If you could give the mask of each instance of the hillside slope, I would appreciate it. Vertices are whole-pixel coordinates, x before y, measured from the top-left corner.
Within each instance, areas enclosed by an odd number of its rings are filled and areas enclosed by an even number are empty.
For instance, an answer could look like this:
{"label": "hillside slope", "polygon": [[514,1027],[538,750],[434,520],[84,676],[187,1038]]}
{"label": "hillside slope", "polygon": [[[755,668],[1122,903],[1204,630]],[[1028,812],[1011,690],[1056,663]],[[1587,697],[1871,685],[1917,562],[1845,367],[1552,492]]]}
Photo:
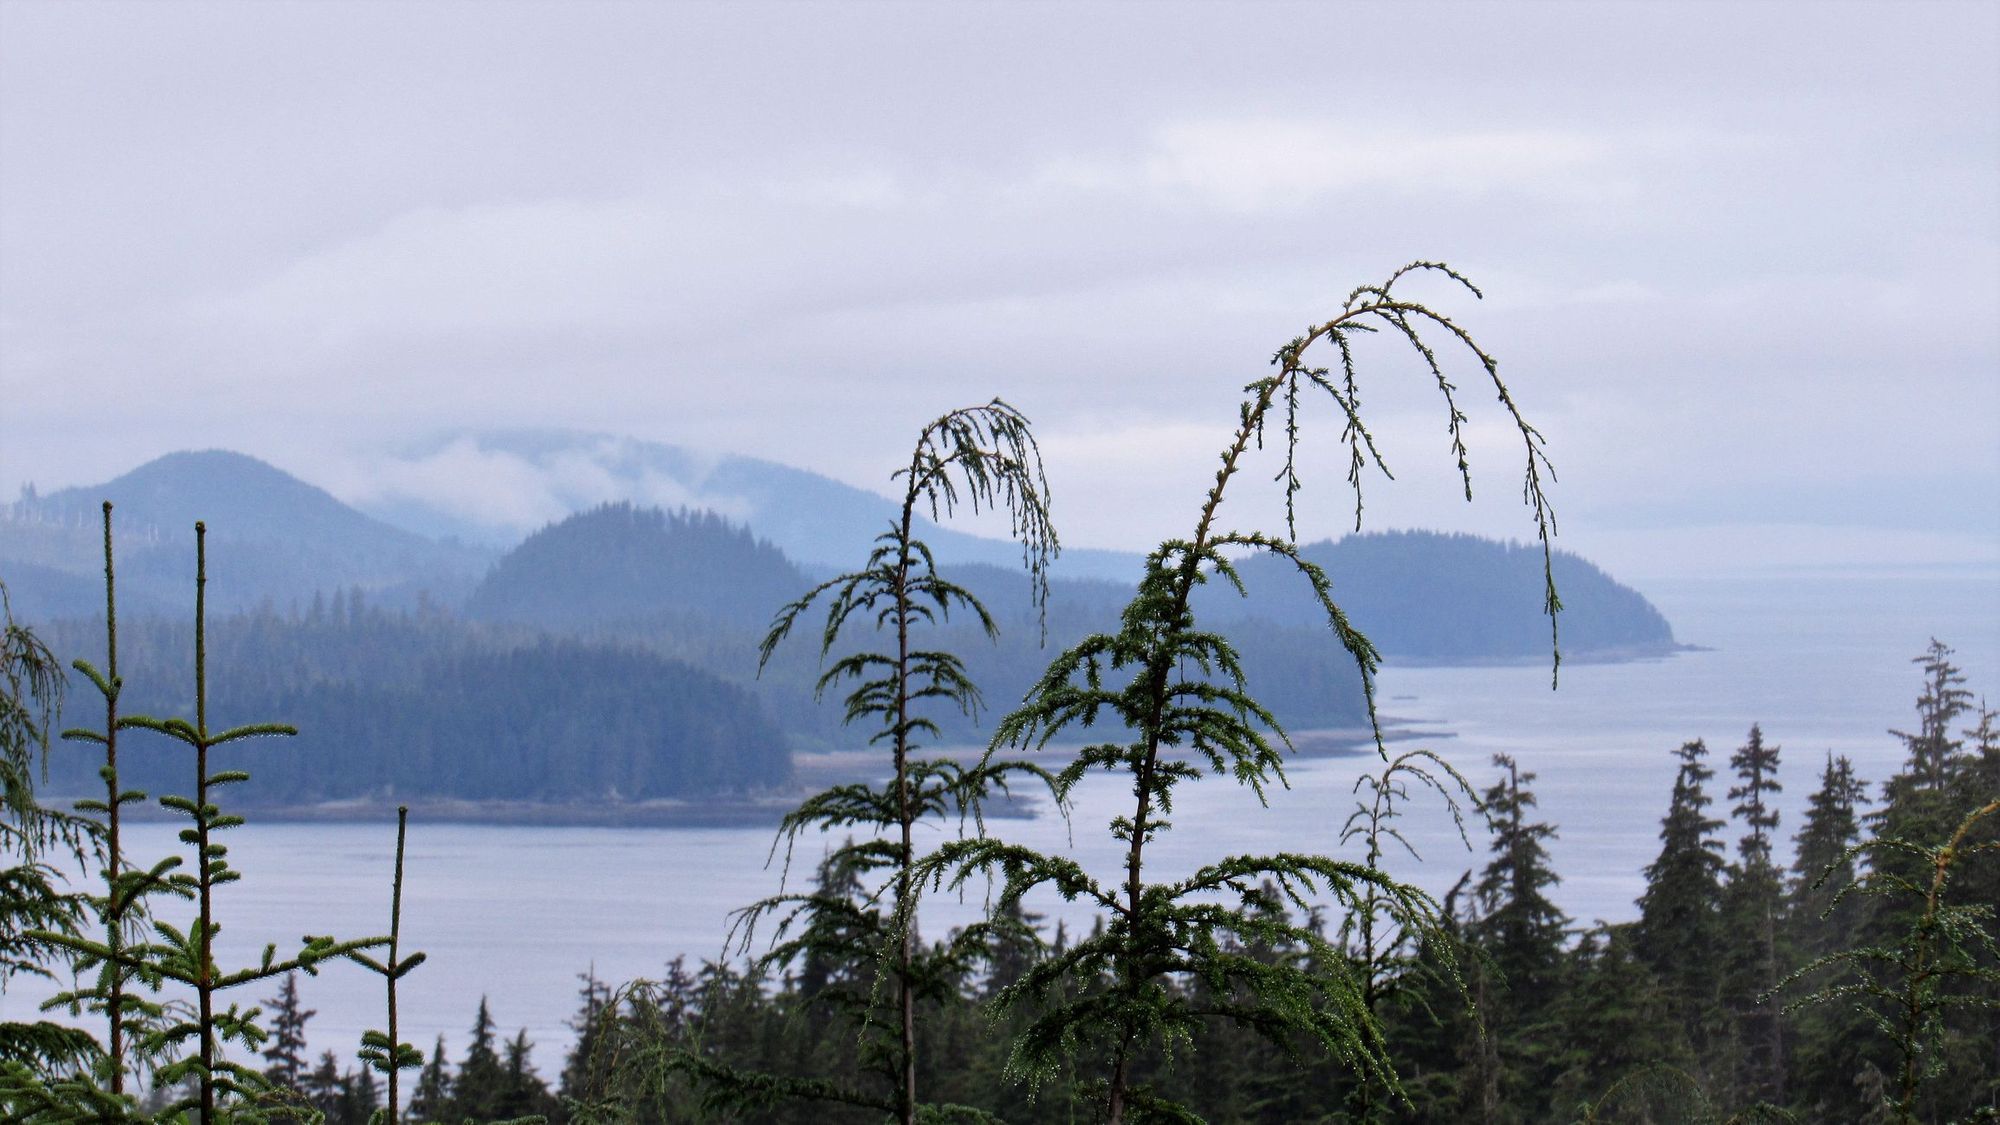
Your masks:
{"label": "hillside slope", "polygon": [[194,570],[194,522],[204,521],[210,541],[210,596],[217,609],[248,608],[266,601],[285,606],[322,591],[358,586],[386,603],[412,604],[421,597],[447,603],[459,601],[489,563],[490,552],[436,542],[359,513],[322,490],[257,459],[233,452],[213,450],[167,454],[101,485],[75,488],[23,499],[0,511],[0,569],[37,567],[66,578],[57,582],[31,583],[36,604],[54,616],[99,612],[102,574],[101,503],[114,503],[121,583],[133,607],[181,604]]}

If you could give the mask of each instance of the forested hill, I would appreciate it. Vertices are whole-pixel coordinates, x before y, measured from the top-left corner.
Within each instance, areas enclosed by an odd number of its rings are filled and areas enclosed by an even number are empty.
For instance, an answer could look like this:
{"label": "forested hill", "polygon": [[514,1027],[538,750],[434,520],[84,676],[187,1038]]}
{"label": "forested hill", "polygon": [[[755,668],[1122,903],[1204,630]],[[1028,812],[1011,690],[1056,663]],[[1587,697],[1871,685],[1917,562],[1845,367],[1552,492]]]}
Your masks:
{"label": "forested hill", "polygon": [[[1444,663],[1548,658],[1550,623],[1543,611],[1543,554],[1539,545],[1502,542],[1470,535],[1417,531],[1357,534],[1307,545],[1301,553],[1331,576],[1334,596],[1354,624],[1391,658]],[[1567,657],[1607,659],[1660,655],[1675,649],[1675,639],[1668,621],[1645,597],[1579,556],[1559,550],[1553,556],[1554,577],[1564,609],[1560,617],[1561,648]],[[1247,597],[1213,583],[1203,593],[1201,607],[1221,620],[1283,623],[1314,619],[1310,590],[1289,563],[1268,556],[1246,561],[1242,568]]]}
{"label": "forested hill", "polygon": [[[771,789],[790,779],[789,743],[750,690],[640,646],[557,638],[524,630],[481,627],[444,614],[380,610],[344,592],[299,617],[260,612],[222,618],[208,628],[210,720],[214,727],[283,721],[299,728],[298,737],[253,739],[217,750],[225,767],[250,769],[257,781],[244,795],[262,804],[356,799],[570,802],[706,797]],[[134,618],[120,623],[121,711],[165,718],[192,715],[192,619]],[[135,731],[120,756],[124,782],[156,794],[183,791],[191,768],[184,749]],[[96,763],[88,748],[72,746],[52,753],[51,792],[81,794],[96,784]],[[59,655],[102,662],[103,632],[96,622],[62,620],[43,630]],[[92,726],[85,690],[76,690],[65,722]]]}
{"label": "forested hill", "polygon": [[466,615],[477,620],[516,622],[558,628],[658,618],[663,612],[703,615],[738,624],[766,626],[776,608],[799,596],[811,583],[777,548],[710,512],[670,512],[619,503],[604,505],[541,529],[502,558],[474,591],[466,605]]}
{"label": "forested hill", "polygon": [[[306,732],[298,740],[250,750],[265,798],[298,802],[370,795],[568,801],[612,794],[635,799],[757,792],[788,782],[791,751],[859,748],[872,732],[843,727],[838,699],[817,699],[819,618],[811,616],[760,672],[757,647],[777,610],[833,571],[802,566],[751,527],[705,512],[608,503],[552,523],[496,559],[386,526],[263,463],[229,453],[166,457],[96,489],[26,497],[0,512],[0,570],[20,619],[49,629],[64,660],[101,655],[102,550],[94,491],[112,497],[117,506],[127,709],[179,715],[188,709],[193,516],[208,520],[213,695],[224,721],[294,721]],[[1394,532],[1312,544],[1305,553],[1330,572],[1338,602],[1391,659],[1462,662],[1548,658],[1539,550],[1465,536]],[[1113,629],[1133,587],[1127,581],[1054,579],[1047,609],[1047,643],[1020,569],[944,559],[945,576],[977,592],[1000,628],[996,641],[962,613],[926,632],[925,647],[958,653],[985,696],[981,715],[935,714],[942,742],[983,743],[995,714],[1023,697],[1057,652],[1089,634]],[[1366,722],[1355,664],[1331,639],[1290,564],[1254,558],[1242,564],[1247,597],[1211,582],[1196,607],[1207,624],[1234,639],[1256,694],[1290,731],[1356,727]],[[1646,599],[1576,556],[1558,554],[1564,654],[1570,658],[1621,658],[1670,652],[1673,632]]]}

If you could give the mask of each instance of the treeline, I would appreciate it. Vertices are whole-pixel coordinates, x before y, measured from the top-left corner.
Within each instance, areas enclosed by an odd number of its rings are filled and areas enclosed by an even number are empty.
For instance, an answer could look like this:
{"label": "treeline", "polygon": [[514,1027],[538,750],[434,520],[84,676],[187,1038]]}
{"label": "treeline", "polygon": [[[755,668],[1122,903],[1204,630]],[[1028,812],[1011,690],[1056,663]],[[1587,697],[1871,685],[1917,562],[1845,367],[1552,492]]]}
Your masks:
{"label": "treeline", "polygon": [[[714,514],[607,504],[548,526],[500,560],[466,605],[470,618],[646,647],[740,683],[756,692],[789,735],[818,748],[850,748],[857,742],[837,711],[819,705],[812,687],[821,669],[849,653],[838,645],[823,663],[811,649],[779,651],[760,675],[753,655],[777,608],[800,596],[814,581],[774,547]],[[1114,629],[1132,587],[1097,581],[1052,581],[1045,620],[1022,574],[979,563],[947,567],[946,573],[992,611],[1000,630],[991,638],[964,614],[939,620],[934,638],[940,649],[957,654],[995,712],[1011,708],[1042,675],[1051,654],[1091,633]],[[1354,726],[1367,722],[1360,686],[1350,658],[1330,648],[1308,614],[1235,614],[1245,660],[1273,712],[1290,727]],[[945,711],[935,717],[947,742],[983,743],[989,733],[981,716]]]}
{"label": "treeline", "polygon": [[[455,1064],[448,1060],[442,1036],[422,1064],[409,1066],[415,1080],[408,1084],[408,1120],[433,1122],[508,1121],[526,1117],[566,1120],[563,1099],[535,1069],[532,1043],[524,1029],[503,1041],[486,1000],[482,998],[463,1053]],[[366,1066],[344,1068],[333,1051],[323,1051],[315,1061],[306,1048],[309,1025],[316,1012],[304,1006],[295,974],[286,976],[278,992],[265,1000],[269,1033],[260,1052],[262,1076],[269,1081],[265,1111],[278,1121],[311,1121],[316,1114],[325,1125],[370,1125],[383,1106],[382,1085],[374,1070]],[[603,983],[585,976],[584,1007],[574,1026],[586,1029],[610,993]],[[570,1071],[580,1065],[575,1051],[559,1082],[563,1092],[575,1084]]]}
{"label": "treeline", "polygon": [[[607,504],[539,531],[495,565],[461,612],[424,598],[391,603],[351,586],[284,607],[267,604],[217,620],[210,630],[222,715],[283,718],[302,730],[286,747],[244,746],[231,760],[259,777],[258,801],[294,803],[373,796],[563,801],[613,796],[635,799],[740,792],[785,784],[791,748],[855,749],[860,739],[812,690],[822,669],[848,652],[784,648],[760,671],[754,653],[773,613],[815,580],[749,531],[712,514]],[[1548,625],[1536,607],[1540,551],[1466,536],[1392,532],[1312,545],[1303,554],[1339,574],[1353,620],[1390,652],[1422,659],[1502,659],[1546,650]],[[997,638],[962,615],[936,623],[934,642],[957,655],[984,693],[981,710],[936,714],[941,741],[983,745],[991,718],[1012,708],[1042,676],[1051,654],[1116,626],[1132,587],[1114,582],[1054,580],[1043,619],[1021,574],[971,563],[947,572],[995,613]],[[1354,662],[1314,622],[1310,592],[1260,558],[1245,561],[1249,598],[1215,585],[1199,599],[1237,649],[1263,704],[1290,730],[1362,727],[1368,716]],[[1673,635],[1646,600],[1573,556],[1555,556],[1565,598],[1564,647],[1573,655],[1663,652]],[[186,715],[193,692],[184,670],[193,630],[181,615],[125,614],[130,707],[157,715]],[[64,659],[101,648],[102,623],[72,618],[40,629]],[[73,793],[95,776],[72,756],[58,756],[56,788]],[[139,784],[158,784],[158,772],[142,754],[133,764]],[[248,577],[224,571],[224,590]]]}
{"label": "treeline", "polygon": [[[1678,766],[1635,922],[1578,926],[1549,897],[1559,878],[1545,846],[1559,828],[1535,817],[1534,776],[1499,758],[1501,780],[1483,793],[1491,857],[1444,898],[1450,947],[1412,948],[1333,916],[1305,918],[1364,976],[1399,1080],[1395,1090],[1316,1052],[1294,1053],[1241,1022],[1210,1019],[1172,1052],[1140,1056],[1134,1079],[1218,1122],[1879,1121],[1955,1122],[2000,1112],[2000,953],[1994,946],[1993,904],[2000,901],[2000,816],[1988,815],[1957,841],[1953,831],[2000,796],[2000,735],[1993,711],[1977,711],[1947,648],[1933,646],[1903,769],[1873,792],[1843,757],[1820,762],[1788,865],[1776,859],[1782,829],[1772,799],[1791,775],[1757,727],[1726,758],[1695,740],[1674,751]],[[735,965],[673,963],[664,978],[611,990],[587,981],[553,1116],[662,1122],[713,1119],[812,1125],[879,1120],[880,1111],[776,1096],[751,1111],[722,1115],[710,1095],[717,1072],[848,1076],[879,1089],[895,1076],[854,1021],[879,1003],[877,952],[829,931],[804,938],[784,970],[768,977]],[[1020,1021],[993,1022],[991,998],[1077,936],[1015,912],[969,961],[961,943],[930,942],[920,1006],[920,1080],[935,1104],[972,1106],[1008,1121],[1091,1119],[1103,1092],[1081,1076],[1103,1071],[1108,1044],[1075,1042],[1069,1070],[1022,1076],[1008,1062]],[[866,900],[853,873],[821,866],[815,894],[848,901],[857,934],[881,904]],[[427,1079],[463,1098],[498,1096],[470,1060],[440,1080],[434,1054]],[[1183,976],[1171,985],[1205,1011],[1228,1012],[1233,996]],[[1314,955],[1300,944],[1240,950],[1271,965]],[[1284,915],[1283,896],[1266,887],[1262,909]]]}
{"label": "treeline", "polygon": [[[549,801],[684,797],[769,789],[788,782],[793,747],[852,748],[862,740],[812,690],[824,663],[807,648],[780,650],[760,675],[754,648],[770,619],[726,621],[687,609],[608,617],[548,630],[539,622],[465,619],[440,607],[386,608],[355,587],[283,612],[269,605],[214,621],[207,629],[216,714],[233,722],[281,718],[301,731],[281,744],[254,741],[222,750],[225,762],[254,773],[260,803],[295,803],[357,798]],[[1042,671],[1051,652],[1114,620],[1127,590],[1112,583],[1061,582],[1045,646],[1021,576],[974,564],[954,572],[996,610],[1001,635],[988,639],[973,621],[952,618],[934,633],[943,648],[961,653],[974,679],[987,687],[985,708],[975,714],[939,713],[941,738],[983,743],[989,718],[1017,702]],[[1242,623],[1245,665],[1288,728],[1357,727],[1367,722],[1354,664],[1317,630]],[[120,621],[127,709],[165,717],[191,713],[193,624],[179,617],[144,616]],[[39,631],[64,660],[103,648],[101,620],[53,621]],[[97,781],[85,757],[60,752],[52,757],[51,792],[78,793]],[[127,766],[140,788],[163,787],[175,764],[140,750]],[[693,521],[695,530],[764,547],[719,521]]]}
{"label": "treeline", "polygon": [[[296,738],[239,742],[216,750],[219,763],[254,773],[259,803],[292,803],[354,798],[561,801],[680,798],[766,789],[788,783],[791,757],[785,736],[752,693],[689,664],[629,643],[558,638],[525,630],[472,625],[440,612],[382,611],[350,590],[316,602],[299,617],[265,611],[219,620],[208,628],[212,715],[230,723],[281,720],[300,729]],[[150,617],[120,623],[125,708],[163,718],[191,716],[194,684],[185,666],[193,646],[192,623]],[[184,764],[170,747],[137,740],[120,767],[133,786],[169,792]],[[51,757],[50,784],[54,792],[81,793],[98,782],[88,754],[59,751]],[[102,645],[99,622],[60,622],[46,631],[59,653],[87,653]]]}

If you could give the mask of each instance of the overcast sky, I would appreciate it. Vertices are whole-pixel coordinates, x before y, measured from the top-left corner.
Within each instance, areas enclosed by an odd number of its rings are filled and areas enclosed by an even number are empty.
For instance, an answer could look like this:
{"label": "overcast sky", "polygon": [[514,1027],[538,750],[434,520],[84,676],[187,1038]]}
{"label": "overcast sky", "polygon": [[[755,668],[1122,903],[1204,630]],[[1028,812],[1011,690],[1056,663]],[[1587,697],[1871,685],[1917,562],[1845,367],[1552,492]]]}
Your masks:
{"label": "overcast sky", "polygon": [[[1411,292],[1464,315],[1549,441],[1565,544],[1632,572],[1696,572],[1716,562],[1996,563],[2000,544],[2000,4],[1131,4],[89,3],[0,0],[0,492],[99,482],[173,448],[224,447],[255,454],[357,502],[381,496],[383,453],[441,430],[534,425],[602,431],[769,457],[878,489],[920,422],[952,406],[1003,395],[1038,423],[1068,542],[1138,548],[1183,529],[1232,422],[1238,392],[1285,339],[1335,311],[1346,291],[1416,257],[1449,260],[1487,289],[1484,303],[1431,283]],[[1372,526],[1438,525],[1527,534],[1510,446],[1485,391],[1468,391],[1479,506],[1452,505],[1441,416],[1406,362],[1377,348],[1366,401],[1399,481],[1370,495]],[[1326,455],[1307,532],[1342,530],[1339,461]],[[1339,429],[1323,408],[1305,438],[1330,447]]]}

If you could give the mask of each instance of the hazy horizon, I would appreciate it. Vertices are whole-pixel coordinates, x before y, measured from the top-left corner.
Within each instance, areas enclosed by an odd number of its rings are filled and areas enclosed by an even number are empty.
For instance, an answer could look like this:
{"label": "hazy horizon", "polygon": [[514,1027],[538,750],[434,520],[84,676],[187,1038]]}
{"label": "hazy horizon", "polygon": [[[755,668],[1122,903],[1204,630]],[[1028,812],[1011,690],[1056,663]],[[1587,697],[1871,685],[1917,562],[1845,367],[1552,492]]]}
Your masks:
{"label": "hazy horizon", "polygon": [[[1413,292],[1466,319],[1550,443],[1563,545],[1632,580],[1762,567],[2000,567],[2000,10],[1984,3],[1791,5],[1622,4],[1084,5],[786,5],[77,3],[6,0],[0,16],[0,494],[99,483],[172,449],[221,447],[256,455],[359,506],[550,483],[402,455],[434,435],[532,426],[610,434],[770,459],[878,491],[914,428],[944,409],[1000,395],[1037,421],[1067,544],[1141,550],[1178,529],[1225,437],[1238,392],[1283,341],[1409,259],[1448,260],[1486,288],[1483,304],[1429,281]],[[1519,460],[1475,367],[1458,362],[1479,504],[1458,503],[1428,378],[1383,346],[1363,358],[1368,408],[1398,481],[1371,483],[1368,525],[1532,535],[1513,475]],[[1351,527],[1333,412],[1309,417],[1308,539]]]}

